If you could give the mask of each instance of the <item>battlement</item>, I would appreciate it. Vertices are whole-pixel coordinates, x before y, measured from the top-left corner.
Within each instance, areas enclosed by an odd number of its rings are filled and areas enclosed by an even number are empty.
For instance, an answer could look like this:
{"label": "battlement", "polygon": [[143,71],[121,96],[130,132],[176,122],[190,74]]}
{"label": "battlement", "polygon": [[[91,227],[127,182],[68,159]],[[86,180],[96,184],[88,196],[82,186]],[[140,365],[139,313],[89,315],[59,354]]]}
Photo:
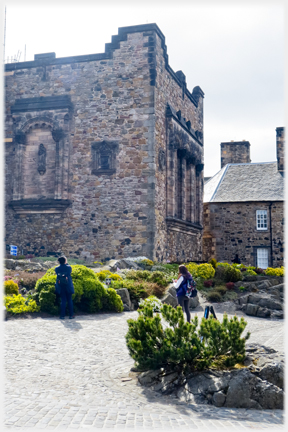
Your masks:
{"label": "battlement", "polygon": [[[199,100],[199,97],[204,97],[204,93],[199,86],[194,87],[191,93],[187,88],[186,79],[185,74],[181,71],[174,72],[170,66],[168,60],[167,47],[165,43],[165,37],[156,23],[149,24],[145,24],[118,28],[118,35],[113,35],[111,38],[111,42],[105,44],[105,53],[82,55],[56,58],[56,53],[42,53],[34,55],[34,61],[30,61],[5,64],[5,72],[10,72],[25,69],[50,66],[51,65],[58,65],[107,60],[113,58],[113,54],[115,50],[120,49],[120,42],[127,41],[128,34],[137,33],[143,33],[143,36],[148,36],[149,40],[146,45],[152,58],[155,45],[155,38],[151,38],[151,35],[156,33],[160,39],[165,61],[165,67],[166,69],[177,83],[183,90],[183,92],[197,108]],[[155,85],[155,71],[153,67],[153,61],[151,57],[151,69],[150,74],[152,79],[151,85]]]}

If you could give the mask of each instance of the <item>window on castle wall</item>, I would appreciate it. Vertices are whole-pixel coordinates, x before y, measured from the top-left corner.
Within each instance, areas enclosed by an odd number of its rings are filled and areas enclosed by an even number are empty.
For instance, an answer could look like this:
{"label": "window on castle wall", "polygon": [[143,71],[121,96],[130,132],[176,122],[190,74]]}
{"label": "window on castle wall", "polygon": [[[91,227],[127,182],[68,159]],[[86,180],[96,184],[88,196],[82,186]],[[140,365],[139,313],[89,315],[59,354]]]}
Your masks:
{"label": "window on castle wall", "polygon": [[112,174],[116,171],[115,167],[116,161],[116,147],[112,145],[112,149],[109,145],[104,144],[102,145],[94,144],[91,149],[92,155],[92,174],[101,174],[103,173]]}
{"label": "window on castle wall", "polygon": [[257,210],[256,213],[256,226],[257,230],[267,230],[268,226],[267,225],[267,210]]}

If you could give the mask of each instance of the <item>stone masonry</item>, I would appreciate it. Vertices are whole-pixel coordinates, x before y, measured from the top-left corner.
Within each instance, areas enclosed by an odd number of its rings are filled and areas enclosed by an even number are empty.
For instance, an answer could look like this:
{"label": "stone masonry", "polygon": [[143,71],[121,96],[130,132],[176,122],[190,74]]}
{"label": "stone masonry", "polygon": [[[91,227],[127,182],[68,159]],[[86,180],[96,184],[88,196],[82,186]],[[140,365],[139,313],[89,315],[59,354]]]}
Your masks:
{"label": "stone masonry", "polygon": [[[256,228],[255,218],[256,210],[267,210],[268,215],[270,215],[270,202],[223,203],[204,203],[204,223],[205,229],[203,241],[203,255],[205,259],[215,258],[220,261],[226,261],[231,262],[237,253],[243,264],[257,266],[257,248],[267,247],[268,251],[269,266],[280,267],[283,263],[284,223],[284,215],[283,202],[274,202],[271,206],[271,219],[268,217],[268,228],[264,231],[258,231]],[[209,233],[213,233],[212,237]]]}
{"label": "stone masonry", "polygon": [[250,143],[244,140],[243,141],[237,142],[232,141],[230,142],[221,142],[221,168],[223,168],[226,164],[231,163],[251,163],[250,154]]}
{"label": "stone masonry", "polygon": [[105,53],[63,58],[56,58],[54,53],[36,55],[33,61],[5,65],[6,115],[5,120],[6,168],[6,244],[18,245],[19,252],[45,256],[64,253],[71,257],[81,257],[88,261],[115,259],[139,255],[160,261],[202,260],[203,134],[203,92],[197,85],[191,93],[187,88],[186,79],[182,71],[174,72],[169,65],[165,37],[155,23],[137,26],[120,28],[117,36],[112,36],[112,42],[105,45]]}

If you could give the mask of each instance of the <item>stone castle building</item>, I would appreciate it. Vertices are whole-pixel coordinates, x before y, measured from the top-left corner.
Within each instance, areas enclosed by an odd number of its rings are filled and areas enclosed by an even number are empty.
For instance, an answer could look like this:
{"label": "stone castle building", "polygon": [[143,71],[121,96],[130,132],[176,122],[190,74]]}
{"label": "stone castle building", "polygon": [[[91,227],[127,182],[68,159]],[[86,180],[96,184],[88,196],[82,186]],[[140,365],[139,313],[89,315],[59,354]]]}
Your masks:
{"label": "stone castle building", "polygon": [[226,261],[231,262],[237,253],[243,264],[257,266],[263,268],[270,266],[277,267],[283,265],[284,259],[284,152],[285,140],[283,127],[277,127],[276,134],[277,162],[255,163],[250,163],[250,143],[246,141],[239,142],[221,143],[221,170],[213,177],[204,182],[204,221],[203,244],[203,260],[214,258],[218,261]]}
{"label": "stone castle building", "polygon": [[142,255],[158,261],[202,261],[203,179],[203,91],[198,86],[189,92],[183,71],[174,72],[169,64],[164,35],[155,23],[121,28],[110,44],[106,44],[105,53],[58,58],[52,53],[35,55],[34,60],[5,65],[6,115],[5,120],[6,168],[6,244],[18,245],[19,254],[51,255],[61,253],[91,261]]}

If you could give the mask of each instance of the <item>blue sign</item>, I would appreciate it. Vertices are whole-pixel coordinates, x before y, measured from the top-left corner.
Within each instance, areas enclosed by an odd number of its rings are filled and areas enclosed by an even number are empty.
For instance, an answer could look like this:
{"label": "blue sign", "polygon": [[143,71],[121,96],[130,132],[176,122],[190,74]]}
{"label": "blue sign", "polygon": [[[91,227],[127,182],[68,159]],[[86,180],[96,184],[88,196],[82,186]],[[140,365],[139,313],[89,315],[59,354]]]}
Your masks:
{"label": "blue sign", "polygon": [[10,255],[17,256],[17,246],[11,245],[10,246]]}

